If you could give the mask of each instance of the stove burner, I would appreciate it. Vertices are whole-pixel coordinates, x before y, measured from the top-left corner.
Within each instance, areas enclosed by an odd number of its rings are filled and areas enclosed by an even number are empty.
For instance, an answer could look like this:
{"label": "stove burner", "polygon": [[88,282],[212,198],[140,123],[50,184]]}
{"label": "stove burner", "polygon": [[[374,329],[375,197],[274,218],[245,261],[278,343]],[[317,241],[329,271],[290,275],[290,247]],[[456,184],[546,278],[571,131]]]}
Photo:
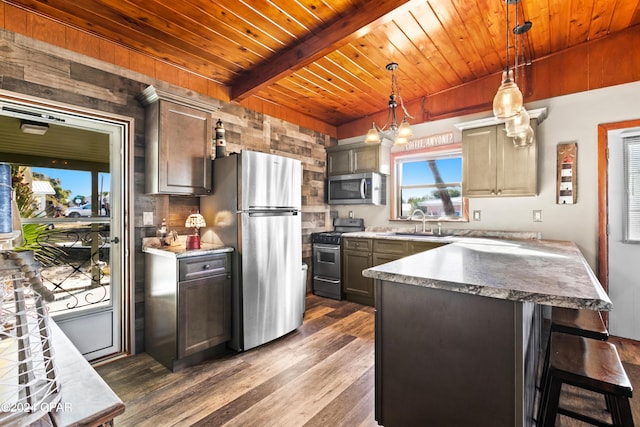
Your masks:
{"label": "stove burner", "polygon": [[311,234],[311,243],[317,243],[339,245],[341,240],[341,234],[348,232],[364,231],[364,220],[360,218],[335,218],[333,223],[334,227],[334,231],[330,231],[314,233]]}

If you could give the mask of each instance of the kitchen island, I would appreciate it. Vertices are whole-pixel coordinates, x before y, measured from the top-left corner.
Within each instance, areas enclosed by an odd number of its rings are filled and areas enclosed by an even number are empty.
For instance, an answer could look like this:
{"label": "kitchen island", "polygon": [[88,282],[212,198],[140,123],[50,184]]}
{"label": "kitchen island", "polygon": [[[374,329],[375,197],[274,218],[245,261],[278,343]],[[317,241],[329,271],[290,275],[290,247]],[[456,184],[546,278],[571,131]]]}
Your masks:
{"label": "kitchen island", "polygon": [[534,426],[535,377],[541,345],[541,308],[546,305],[607,311],[611,309],[611,302],[575,244],[561,241],[461,238],[448,245],[365,270],[362,275],[375,279],[376,335],[376,420],[387,427],[420,425],[439,426],[467,425],[482,426]]}

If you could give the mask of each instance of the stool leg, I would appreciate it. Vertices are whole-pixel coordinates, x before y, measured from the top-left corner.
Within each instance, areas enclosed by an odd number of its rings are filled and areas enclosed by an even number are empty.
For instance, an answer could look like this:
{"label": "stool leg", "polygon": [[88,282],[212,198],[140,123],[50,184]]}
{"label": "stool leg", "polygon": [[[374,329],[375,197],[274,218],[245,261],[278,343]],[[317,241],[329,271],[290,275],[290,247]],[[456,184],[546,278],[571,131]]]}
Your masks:
{"label": "stool leg", "polygon": [[634,427],[633,416],[630,407],[629,401],[627,397],[619,396],[612,396],[612,408],[611,412],[613,420],[614,426],[625,427]]}
{"label": "stool leg", "polygon": [[551,375],[547,382],[545,393],[546,397],[543,403],[542,414],[542,418],[538,421],[538,425],[544,427],[554,427],[558,409],[560,396],[562,385],[562,381],[559,380]]}
{"label": "stool leg", "polygon": [[548,399],[549,381],[548,377],[546,375],[541,378],[540,392],[540,396],[537,414],[536,418],[538,426],[541,426],[545,411],[546,404]]}

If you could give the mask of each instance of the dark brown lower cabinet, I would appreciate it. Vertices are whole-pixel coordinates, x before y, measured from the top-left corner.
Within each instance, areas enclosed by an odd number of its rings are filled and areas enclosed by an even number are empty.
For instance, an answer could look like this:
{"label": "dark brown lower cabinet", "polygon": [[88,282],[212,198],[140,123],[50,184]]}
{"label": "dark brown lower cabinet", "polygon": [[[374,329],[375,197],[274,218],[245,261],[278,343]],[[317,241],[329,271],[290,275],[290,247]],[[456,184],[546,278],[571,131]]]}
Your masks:
{"label": "dark brown lower cabinet", "polygon": [[375,293],[373,279],[362,276],[363,270],[417,253],[443,246],[444,243],[425,241],[390,239],[377,239],[344,237],[342,241],[342,283],[343,291],[347,300],[371,306],[375,305]]}

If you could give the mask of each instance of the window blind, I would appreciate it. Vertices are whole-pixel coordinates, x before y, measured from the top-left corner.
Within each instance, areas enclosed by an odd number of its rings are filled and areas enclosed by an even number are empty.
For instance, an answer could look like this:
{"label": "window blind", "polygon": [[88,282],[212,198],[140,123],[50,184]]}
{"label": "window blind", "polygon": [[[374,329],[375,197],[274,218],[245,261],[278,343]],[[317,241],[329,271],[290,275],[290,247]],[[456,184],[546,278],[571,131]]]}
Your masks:
{"label": "window blind", "polygon": [[624,153],[625,193],[624,222],[624,242],[640,242],[640,135],[633,135],[635,136],[623,137]]}

